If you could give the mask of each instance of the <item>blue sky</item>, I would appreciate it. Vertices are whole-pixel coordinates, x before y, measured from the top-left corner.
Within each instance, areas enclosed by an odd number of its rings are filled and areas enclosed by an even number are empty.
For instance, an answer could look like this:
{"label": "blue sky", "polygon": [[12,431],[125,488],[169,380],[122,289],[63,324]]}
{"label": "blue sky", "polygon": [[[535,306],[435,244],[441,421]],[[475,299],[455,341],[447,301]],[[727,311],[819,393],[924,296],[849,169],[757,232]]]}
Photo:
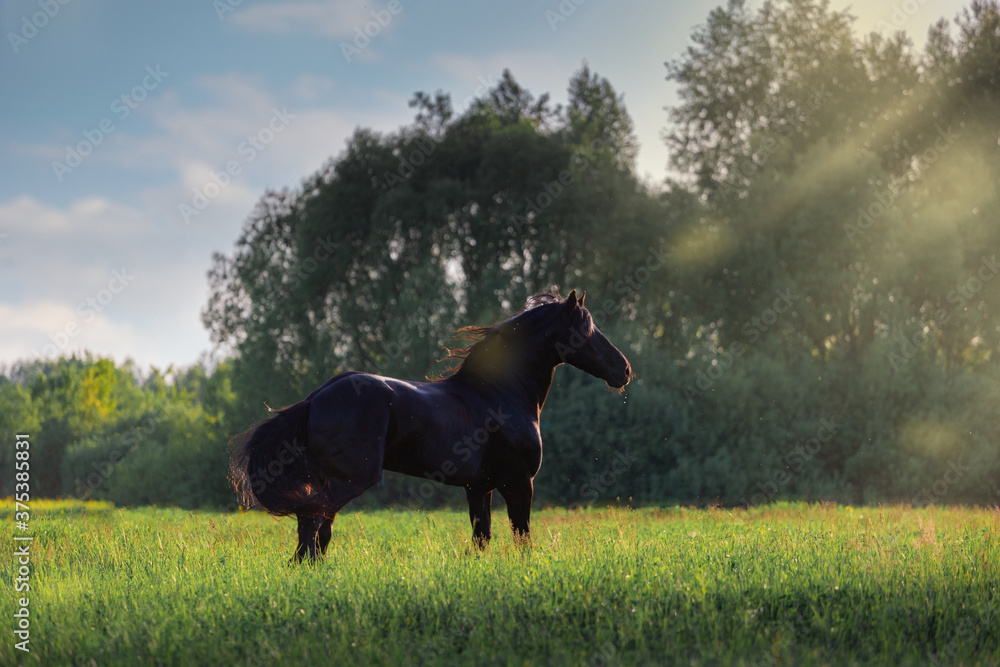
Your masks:
{"label": "blue sky", "polygon": [[[0,364],[37,356],[53,357],[83,350],[145,365],[189,364],[212,347],[198,316],[208,296],[206,274],[213,252],[230,252],[246,217],[265,188],[293,188],[342,149],[357,126],[388,132],[413,120],[407,102],[416,91],[448,91],[458,107],[496,82],[505,67],[536,96],[548,91],[556,102],[563,102],[569,77],[585,62],[622,92],[640,143],[638,173],[653,184],[666,177],[668,154],[660,136],[668,122],[664,107],[677,101],[663,64],[687,47],[690,33],[719,2],[610,2],[606,0],[544,0],[540,2],[328,1],[185,0],[174,2],[88,0],[4,0],[0,11],[0,245]],[[941,17],[952,19],[964,4],[950,0],[877,1],[852,8],[860,32],[901,27],[922,44],[927,27]],[[374,35],[368,44],[354,38],[367,26]],[[365,47],[345,57],[343,44]]]}

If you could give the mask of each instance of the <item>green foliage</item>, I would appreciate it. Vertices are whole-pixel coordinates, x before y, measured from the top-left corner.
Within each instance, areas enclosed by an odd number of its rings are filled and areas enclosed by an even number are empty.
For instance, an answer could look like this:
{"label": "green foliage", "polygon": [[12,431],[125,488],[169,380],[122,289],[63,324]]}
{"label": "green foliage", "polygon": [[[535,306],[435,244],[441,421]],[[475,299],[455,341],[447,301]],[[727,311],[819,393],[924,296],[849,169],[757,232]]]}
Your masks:
{"label": "green foliage", "polygon": [[[612,286],[623,261],[656,243],[655,207],[631,172],[635,143],[627,113],[609,83],[583,68],[571,83],[571,104],[567,115],[549,108],[546,95],[537,100],[506,73],[497,85],[460,117],[453,117],[448,96],[417,94],[412,104],[420,109],[415,123],[385,137],[359,129],[344,154],[307,179],[298,193],[268,193],[249,220],[232,257],[217,255],[211,277],[212,295],[203,317],[216,342],[235,351],[234,373],[248,389],[250,420],[264,403],[288,404],[334,373],[350,368],[418,378],[432,371],[451,332],[467,323],[494,320],[523,303],[525,296],[573,281]],[[614,246],[599,241],[613,219],[623,232]]]}
{"label": "green foliage", "polygon": [[[687,359],[677,361],[697,374],[725,361],[733,365],[703,390],[691,391],[705,421],[725,424],[687,449],[678,441],[681,497],[744,503],[781,496],[849,501],[996,502],[1000,488],[1000,454],[983,443],[996,440],[992,402],[998,371],[992,361],[1000,345],[1000,266],[995,262],[1000,205],[999,100],[982,76],[1000,49],[997,3],[976,1],[958,21],[960,35],[953,40],[946,22],[934,27],[925,55],[916,55],[905,36],[854,38],[848,17],[815,0],[769,2],[754,13],[738,1],[712,13],[687,53],[669,66],[669,77],[680,85],[682,103],[670,112],[677,129],[668,136],[675,166],[689,173],[689,189],[699,197],[671,234],[676,269],[670,310],[687,322]],[[824,419],[836,420],[842,428],[804,463],[801,451]]]}
{"label": "green foliage", "polygon": [[[5,376],[0,376],[0,432],[11,438],[18,434],[37,435],[39,428],[38,407],[25,387],[10,381]],[[9,497],[14,493],[15,448],[12,443],[0,449],[0,469],[5,473],[0,480],[0,496]]]}
{"label": "green foliage", "polygon": [[186,508],[235,506],[225,475],[228,463],[227,435],[199,405],[172,402],[165,405],[156,412],[145,415],[135,424],[118,424],[116,428],[72,445],[64,460],[64,479],[74,479],[73,495],[77,497],[103,499],[126,505],[156,504],[175,505]]}
{"label": "green foliage", "polygon": [[[233,430],[231,417],[236,405],[229,364],[220,364],[210,376],[202,365],[164,375],[155,370],[142,379],[131,363],[117,366],[111,360],[75,357],[16,366],[0,385],[0,404],[8,433],[29,433],[31,497],[58,496],[108,500],[123,504],[173,504],[185,507],[233,507],[233,496],[226,481],[227,442]],[[13,495],[13,475],[4,475],[0,484],[0,494]],[[5,470],[11,455],[12,448],[4,453]]]}
{"label": "green foliage", "polygon": [[[203,321],[228,361],[210,373],[201,366],[140,377],[135,367],[92,358],[28,363],[0,379],[0,420],[8,431],[32,432],[34,492],[197,507],[226,505],[224,442],[277,408],[297,401],[336,372],[355,369],[417,380],[440,372],[443,349],[458,326],[492,323],[519,309],[530,293],[586,287],[596,321],[629,358],[638,378],[619,396],[575,370],[559,369],[542,421],[546,458],[535,487],[538,502],[557,504],[697,502],[754,505],[781,497],[838,502],[993,503],[1000,501],[1000,432],[995,419],[1000,339],[1000,97],[1000,4],[977,0],[954,22],[933,25],[923,54],[903,34],[856,36],[849,13],[832,10],[826,0],[771,0],[756,10],[733,0],[711,14],[667,72],[681,96],[665,135],[676,176],[657,191],[633,175],[637,147],[630,115],[610,82],[583,66],[570,80],[564,109],[524,89],[510,73],[459,115],[445,92],[414,94],[415,121],[388,135],[358,128],[344,151],[292,191],[266,192],[249,217],[232,253],[215,255]],[[392,475],[363,502],[427,508],[461,500],[462,492]],[[0,492],[12,491],[6,474]]]}
{"label": "green foliage", "polygon": [[[990,665],[1000,660],[996,590],[1000,558],[996,519],[992,510],[888,507],[873,509],[780,503],[750,510],[548,510],[535,514],[533,547],[524,553],[515,548],[508,531],[499,531],[485,554],[470,550],[467,514],[455,511],[346,513],[337,520],[326,560],[314,566],[287,567],[295,533],[292,520],[277,521],[258,512],[218,514],[159,509],[128,510],[60,503],[41,507],[32,518],[36,539],[32,546],[31,653],[23,656],[23,664],[140,664],[241,665],[328,663],[370,665],[672,664],[713,665],[941,664]],[[9,542],[13,519],[5,506],[0,537]],[[0,645],[2,663],[15,664],[13,641]],[[7,594],[0,609],[10,619],[16,602]],[[1,566],[12,577],[13,558]]]}
{"label": "green foliage", "polygon": [[[594,380],[560,370],[541,423],[547,450],[535,497],[549,503],[696,501],[749,505],[784,497],[862,502],[996,502],[1000,475],[992,403],[1000,336],[1000,266],[984,249],[1000,247],[1000,153],[997,149],[999,101],[989,80],[999,48],[997,3],[976,1],[957,21],[957,37],[944,22],[933,27],[925,54],[916,53],[906,35],[856,37],[850,16],[821,0],[768,1],[757,11],[736,0],[711,13],[687,52],[667,67],[681,94],[666,139],[681,177],[654,194],[635,180],[632,124],[620,95],[585,65],[570,81],[568,107],[551,111],[545,96],[536,100],[509,75],[459,117],[445,93],[415,95],[416,121],[391,136],[358,131],[345,152],[293,193],[266,196],[231,257],[219,256],[204,317],[216,340],[236,352],[235,374],[247,388],[250,408],[294,401],[330,374],[350,368],[418,378],[429,372],[447,333],[462,324],[490,322],[518,307],[525,295],[556,284],[589,289],[602,325],[629,357],[640,378],[618,399]],[[428,482],[391,479],[374,495],[376,501],[433,506],[449,495],[415,493]],[[338,244],[336,259],[309,265],[319,238]],[[571,177],[555,198],[545,190],[562,172]],[[656,271],[644,267],[651,253],[668,257]]]}
{"label": "green foliage", "polygon": [[[34,495],[58,496],[64,489],[60,466],[68,447],[74,442],[100,430],[123,414],[142,409],[143,398],[129,366],[118,368],[111,360],[87,358],[81,359],[75,357],[52,362],[39,361],[17,367],[11,373],[10,381],[3,384],[5,398],[12,401],[13,413],[4,417],[11,425],[7,432],[28,433],[31,437],[31,457],[35,465],[32,469],[31,480]],[[0,481],[0,491],[12,492],[12,480],[5,478]]]}

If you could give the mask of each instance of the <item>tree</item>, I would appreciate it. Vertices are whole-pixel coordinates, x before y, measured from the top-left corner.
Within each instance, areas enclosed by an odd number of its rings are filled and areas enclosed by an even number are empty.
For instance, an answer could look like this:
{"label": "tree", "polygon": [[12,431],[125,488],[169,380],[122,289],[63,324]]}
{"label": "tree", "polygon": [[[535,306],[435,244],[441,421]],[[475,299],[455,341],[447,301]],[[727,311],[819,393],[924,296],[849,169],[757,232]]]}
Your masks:
{"label": "tree", "polygon": [[517,309],[528,295],[579,281],[593,290],[615,285],[624,256],[650,246],[649,217],[660,214],[632,173],[636,146],[628,113],[610,84],[584,66],[571,82],[569,112],[550,108],[547,94],[536,99],[506,71],[498,84],[456,119],[448,95],[417,93],[411,103],[418,111],[415,123],[387,136],[359,129],[342,155],[305,180],[299,192],[267,193],[247,222],[233,256],[216,255],[210,277],[211,297],[202,317],[216,342],[234,352],[233,379],[248,407],[242,415],[247,422],[262,414],[263,402],[283,404],[296,400],[325,378],[347,368],[418,377],[433,371],[451,332],[463,324],[495,321],[502,313]]}
{"label": "tree", "polygon": [[[982,108],[970,113],[973,98],[982,104],[980,88],[954,94],[958,82],[985,75],[996,7],[976,2],[961,22],[962,41],[953,43],[944,24],[933,29],[923,62],[914,56],[906,36],[853,38],[850,17],[817,0],[768,2],[755,14],[738,1],[713,12],[684,57],[668,65],[669,77],[681,84],[681,104],[670,113],[678,128],[667,137],[676,167],[688,170],[705,205],[680,226],[675,241],[690,276],[686,289],[714,293],[703,317],[706,326],[719,327],[722,344],[745,340],[744,330],[764,332],[752,322],[779,290],[791,289],[801,297],[795,308],[799,320],[780,323],[788,349],[807,354],[840,354],[858,360],[865,347],[888,330],[920,325],[940,328],[943,313],[957,319],[947,295],[983,260],[976,249],[995,239],[972,211],[993,197],[996,157],[974,147],[992,143]],[[961,335],[942,343],[952,363],[962,356],[969,340],[984,334],[983,327],[956,326]],[[973,79],[987,88],[989,80]]]}

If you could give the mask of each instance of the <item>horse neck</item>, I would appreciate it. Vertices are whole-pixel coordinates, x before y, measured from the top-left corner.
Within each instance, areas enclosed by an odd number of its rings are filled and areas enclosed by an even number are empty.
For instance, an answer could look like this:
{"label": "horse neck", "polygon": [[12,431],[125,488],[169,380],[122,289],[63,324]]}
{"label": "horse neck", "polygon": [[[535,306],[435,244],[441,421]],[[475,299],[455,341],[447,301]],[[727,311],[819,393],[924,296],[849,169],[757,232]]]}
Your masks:
{"label": "horse neck", "polygon": [[489,375],[477,371],[474,359],[472,364],[465,363],[455,375],[482,389],[505,393],[523,406],[527,412],[539,415],[549,392],[553,379],[555,367],[561,362],[552,355],[537,351],[519,357],[506,365],[500,375]]}
{"label": "horse neck", "polygon": [[526,407],[536,409],[536,415],[540,415],[551,386],[554,375],[554,371],[557,364],[546,364],[536,368],[533,374],[522,376],[521,385],[524,394],[527,398],[527,402]]}

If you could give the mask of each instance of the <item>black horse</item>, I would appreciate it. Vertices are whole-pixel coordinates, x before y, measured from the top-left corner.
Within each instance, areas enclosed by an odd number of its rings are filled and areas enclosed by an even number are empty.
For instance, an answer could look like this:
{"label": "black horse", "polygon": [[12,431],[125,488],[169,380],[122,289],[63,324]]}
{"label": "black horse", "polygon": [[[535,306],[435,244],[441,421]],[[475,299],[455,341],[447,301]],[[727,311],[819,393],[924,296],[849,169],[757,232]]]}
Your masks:
{"label": "black horse", "polygon": [[557,365],[566,362],[620,389],[631,380],[630,363],[598,329],[575,290],[564,300],[550,294],[531,297],[525,310],[493,327],[469,327],[461,331],[479,341],[459,353],[463,363],[450,377],[434,382],[410,382],[357,372],[345,372],[330,379],[301,402],[281,410],[249,431],[236,444],[231,463],[231,478],[245,506],[257,503],[276,516],[295,514],[298,518],[297,561],[327,549],[335,513],[381,479],[385,469],[466,488],[475,545],[483,549],[491,537],[490,507],[493,490],[499,490],[506,501],[515,542],[527,541],[534,479],[542,459],[539,419]]}

